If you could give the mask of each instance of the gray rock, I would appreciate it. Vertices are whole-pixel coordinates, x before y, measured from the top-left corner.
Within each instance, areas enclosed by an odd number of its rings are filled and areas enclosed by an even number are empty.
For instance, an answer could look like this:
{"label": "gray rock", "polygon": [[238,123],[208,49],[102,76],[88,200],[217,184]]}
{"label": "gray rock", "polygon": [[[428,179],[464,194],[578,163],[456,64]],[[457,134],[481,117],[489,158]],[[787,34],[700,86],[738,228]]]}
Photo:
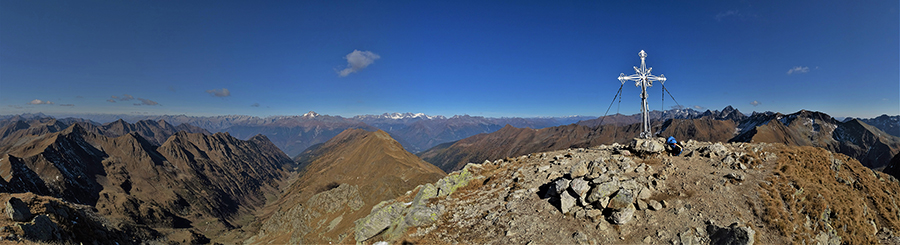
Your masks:
{"label": "gray rock", "polygon": [[543,172],[549,169],[550,169],[551,166],[547,165],[542,166],[538,167],[537,172]]}
{"label": "gray rock", "polygon": [[661,138],[641,139],[636,138],[632,140],[630,146],[631,150],[635,153],[641,155],[651,154],[655,154],[663,152],[665,148]]}
{"label": "gray rock", "polygon": [[415,197],[412,203],[412,206],[418,206],[422,205],[425,201],[438,195],[438,188],[433,185],[430,183],[426,183],[419,191]]}
{"label": "gray rock", "polygon": [[560,195],[566,191],[566,190],[569,186],[570,180],[563,178],[559,179],[554,182],[554,191],[555,189],[557,195]]}
{"label": "gray rock", "polygon": [[11,197],[8,201],[5,209],[6,215],[14,221],[19,222],[25,222],[31,220],[32,216],[33,216],[28,206],[20,199],[15,197]]}
{"label": "gray rock", "polygon": [[625,189],[621,189],[610,199],[610,203],[606,207],[615,210],[621,210],[628,207],[633,207],[634,200],[634,196],[629,190]]}
{"label": "gray rock", "polygon": [[634,216],[635,208],[633,204],[629,203],[627,206],[615,211],[613,211],[609,217],[609,221],[614,224],[624,224],[632,220]]}
{"label": "gray rock", "polygon": [[568,192],[564,191],[564,192],[560,194],[560,209],[564,214],[569,213],[569,212],[574,205],[575,205],[576,199],[570,195],[569,194]]}
{"label": "gray rock", "polygon": [[647,210],[648,206],[647,202],[643,201],[645,200],[638,199],[636,203],[637,203],[637,209],[640,210]]}
{"label": "gray rock", "polygon": [[738,225],[736,222],[727,227],[719,227],[713,224],[708,224],[705,231],[709,234],[710,240],[710,244],[741,245],[752,245],[754,242],[755,231],[748,227]]}
{"label": "gray rock", "polygon": [[639,193],[638,195],[638,199],[640,199],[644,200],[648,199],[652,196],[652,192],[650,189],[646,188],[642,188]]}
{"label": "gray rock", "polygon": [[609,181],[596,186],[591,189],[586,199],[587,203],[593,203],[611,195],[619,189],[618,181]]}
{"label": "gray rock", "polygon": [[475,168],[479,168],[475,166],[477,165],[469,164],[464,169],[450,173],[446,176],[438,181],[436,184],[438,191],[438,196],[447,196],[454,192],[459,188],[467,185],[468,183],[473,177],[472,171],[469,169]]}
{"label": "gray rock", "polygon": [[585,161],[581,161],[571,167],[569,174],[572,179],[574,179],[582,177],[588,174],[588,167],[586,162]]}
{"label": "gray rock", "polygon": [[663,207],[661,203],[655,200],[650,200],[648,204],[650,209],[653,210],[657,211],[662,210]]}
{"label": "gray rock", "polygon": [[728,151],[728,150],[725,146],[720,143],[716,143],[706,147],[702,150],[704,154],[705,154],[709,157],[716,156],[721,156],[725,155]]}
{"label": "gray rock", "polygon": [[437,220],[443,213],[446,208],[442,205],[431,205],[427,207],[421,206],[412,207],[404,218],[404,224],[408,227],[421,226],[429,224]]}
{"label": "gray rock", "polygon": [[369,239],[390,226],[393,220],[401,216],[404,210],[402,203],[393,203],[389,204],[385,201],[375,206],[370,214],[367,216],[354,222],[355,224],[355,228],[354,233],[356,241],[360,242]]}
{"label": "gray rock", "polygon": [[585,198],[587,193],[590,189],[590,187],[589,182],[586,181],[581,178],[576,178],[570,182],[570,186],[573,191],[577,194],[580,199],[584,199]]}

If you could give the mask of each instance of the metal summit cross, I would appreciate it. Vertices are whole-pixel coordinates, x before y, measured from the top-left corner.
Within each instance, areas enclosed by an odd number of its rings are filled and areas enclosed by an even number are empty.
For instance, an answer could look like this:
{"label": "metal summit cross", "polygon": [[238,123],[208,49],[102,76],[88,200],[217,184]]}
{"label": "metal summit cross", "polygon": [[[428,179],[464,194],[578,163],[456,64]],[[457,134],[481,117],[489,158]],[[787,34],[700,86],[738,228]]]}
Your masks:
{"label": "metal summit cross", "polygon": [[641,63],[640,68],[634,67],[636,74],[626,76],[622,72],[618,78],[618,80],[624,85],[625,81],[636,81],[635,86],[639,86],[643,89],[641,93],[642,105],[641,109],[642,115],[642,131],[640,135],[641,138],[648,138],[652,135],[650,131],[649,110],[647,99],[648,96],[646,91],[647,87],[652,86],[653,81],[659,81],[663,84],[666,80],[665,75],[655,76],[651,74],[652,67],[647,69],[645,62],[645,58],[647,57],[647,53],[643,49],[638,53],[641,59]]}

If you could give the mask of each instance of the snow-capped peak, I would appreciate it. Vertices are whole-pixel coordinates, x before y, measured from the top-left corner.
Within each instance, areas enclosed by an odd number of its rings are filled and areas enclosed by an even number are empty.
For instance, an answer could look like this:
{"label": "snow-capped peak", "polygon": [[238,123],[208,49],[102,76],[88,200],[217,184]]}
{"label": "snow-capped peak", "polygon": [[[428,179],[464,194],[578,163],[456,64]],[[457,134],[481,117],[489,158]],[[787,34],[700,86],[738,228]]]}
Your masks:
{"label": "snow-capped peak", "polygon": [[313,111],[310,111],[308,112],[304,114],[303,113],[303,117],[308,118],[313,118],[318,116],[321,115]]}
{"label": "snow-capped peak", "polygon": [[394,120],[413,119],[445,119],[445,117],[440,115],[436,116],[430,116],[423,113],[412,113],[408,112],[404,113],[399,113],[396,112],[392,113],[385,113],[381,115],[366,115],[356,116],[357,118],[378,119],[390,119]]}

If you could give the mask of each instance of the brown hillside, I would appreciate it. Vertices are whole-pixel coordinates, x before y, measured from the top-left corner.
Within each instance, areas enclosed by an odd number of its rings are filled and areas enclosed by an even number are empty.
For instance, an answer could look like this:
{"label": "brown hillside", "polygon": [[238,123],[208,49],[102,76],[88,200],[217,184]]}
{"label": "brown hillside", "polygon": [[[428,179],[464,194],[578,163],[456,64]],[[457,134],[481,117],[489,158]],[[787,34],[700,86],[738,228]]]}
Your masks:
{"label": "brown hillside", "polygon": [[517,128],[508,125],[498,131],[488,134],[480,134],[449,144],[444,144],[418,154],[425,160],[448,172],[462,169],[468,163],[478,163],[488,160],[499,159],[536,152],[548,151],[578,147],[588,147],[602,144],[625,143],[639,134],[641,124],[634,124],[623,127],[619,127],[610,124],[593,128],[573,124],[569,125],[539,129]]}
{"label": "brown hillside", "polygon": [[247,242],[254,243],[273,243],[282,244],[339,242],[352,233],[353,221],[366,215],[374,205],[384,200],[391,199],[403,194],[420,184],[437,181],[446,173],[408,152],[396,141],[383,131],[370,132],[360,129],[348,129],[306,154],[314,157],[298,157],[311,161],[284,193],[280,200],[271,206],[273,212],[262,217],[262,223],[258,233]]}
{"label": "brown hillside", "polygon": [[92,206],[114,224],[124,227],[147,227],[160,231],[164,235],[184,233],[194,234],[198,237],[217,237],[221,231],[241,226],[249,222],[253,211],[265,204],[266,194],[277,192],[278,182],[293,165],[291,160],[263,137],[242,141],[223,133],[209,135],[180,132],[158,147],[134,132],[113,138],[87,131],[77,123],[62,131],[39,136],[11,150],[0,159],[0,174],[5,191],[13,193],[31,192],[46,196],[55,196],[67,201]]}

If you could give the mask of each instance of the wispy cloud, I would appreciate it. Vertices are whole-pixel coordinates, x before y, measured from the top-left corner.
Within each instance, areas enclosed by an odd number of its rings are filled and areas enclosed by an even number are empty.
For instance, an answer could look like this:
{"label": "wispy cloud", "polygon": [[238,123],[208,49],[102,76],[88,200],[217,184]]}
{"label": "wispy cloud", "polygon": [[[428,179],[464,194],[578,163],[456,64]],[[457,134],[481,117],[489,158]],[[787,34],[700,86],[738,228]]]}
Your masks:
{"label": "wispy cloud", "polygon": [[714,17],[717,21],[721,21],[727,19],[732,18],[740,20],[747,20],[751,18],[756,18],[757,16],[758,15],[751,13],[753,12],[752,10],[748,12],[749,11],[732,10],[728,10],[726,11],[717,13]]}
{"label": "wispy cloud", "polygon": [[[122,101],[126,101],[133,100],[134,98],[134,97],[128,94],[122,94],[124,95],[120,97],[118,96],[112,95],[111,98],[113,100]],[[108,99],[107,101],[109,101]]]}
{"label": "wispy cloud", "polygon": [[737,16],[739,15],[739,11],[735,10],[730,10],[723,12],[718,12],[720,13],[716,14],[715,18],[717,21],[721,21],[724,18],[728,17]]}
{"label": "wispy cloud", "polygon": [[258,103],[254,103],[249,106],[253,107],[260,107],[260,104]]}
{"label": "wispy cloud", "polygon": [[44,101],[37,99],[35,99],[25,104],[34,105],[41,105],[45,104],[50,105],[54,104],[53,102],[49,101]]}
{"label": "wispy cloud", "polygon": [[698,105],[695,105],[693,106],[692,107],[697,110],[702,110],[706,108]]}
{"label": "wispy cloud", "polygon": [[59,106],[73,107],[76,105],[72,104],[60,104]]}
{"label": "wispy cloud", "polygon": [[142,105],[146,105],[151,106],[160,105],[156,102],[148,99],[140,98],[136,98],[142,102],[140,103],[135,103],[133,104],[138,106]]}
{"label": "wispy cloud", "polygon": [[792,75],[794,73],[806,73],[810,71],[809,67],[803,66],[796,66],[791,69],[790,68],[787,72],[788,75]]}
{"label": "wispy cloud", "polygon": [[176,92],[176,88],[173,86],[168,86],[167,90],[172,92]]}
{"label": "wispy cloud", "polygon": [[216,89],[206,90],[206,92],[213,96],[218,97],[226,97],[230,96],[230,92],[227,88],[224,88],[220,89]]}
{"label": "wispy cloud", "polygon": [[749,103],[754,106],[754,107],[759,105],[762,103],[756,100],[753,101]]}
{"label": "wispy cloud", "polygon": [[105,100],[108,102],[115,103],[116,103],[116,100],[112,99]]}
{"label": "wispy cloud", "polygon": [[380,56],[372,52],[368,51],[363,51],[355,50],[348,55],[344,56],[348,63],[347,67],[345,69],[338,71],[339,77],[345,77],[352,73],[357,72],[365,68],[376,61],[374,60],[380,59]]}

